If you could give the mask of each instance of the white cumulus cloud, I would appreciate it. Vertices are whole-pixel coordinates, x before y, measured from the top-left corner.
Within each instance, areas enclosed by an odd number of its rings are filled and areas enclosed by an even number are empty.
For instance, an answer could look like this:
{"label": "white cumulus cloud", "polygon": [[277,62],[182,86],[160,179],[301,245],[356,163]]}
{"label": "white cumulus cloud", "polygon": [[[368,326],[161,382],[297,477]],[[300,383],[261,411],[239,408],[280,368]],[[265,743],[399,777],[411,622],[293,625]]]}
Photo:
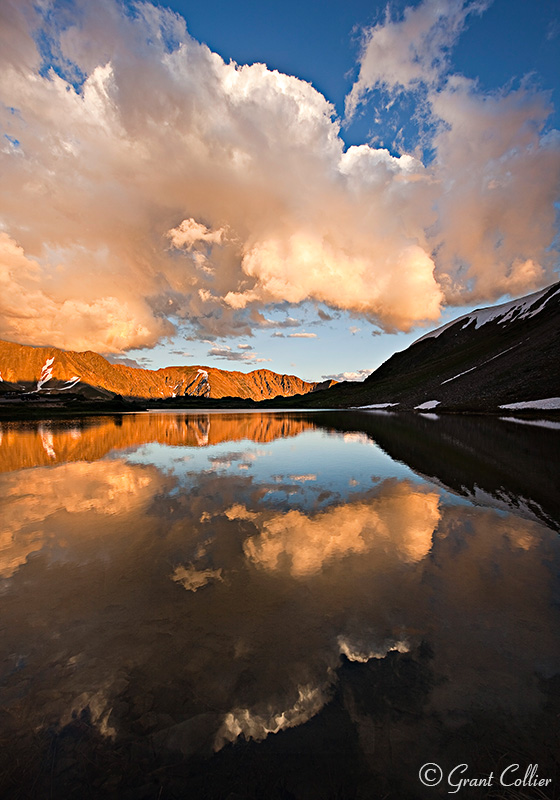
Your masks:
{"label": "white cumulus cloud", "polygon": [[346,100],[346,112],[350,117],[354,114],[359,103],[370,90],[377,87],[387,89],[409,89],[421,83],[431,85],[437,84],[448,65],[450,51],[464,28],[470,14],[481,13],[491,4],[491,0],[425,0],[416,6],[406,6],[400,20],[392,15],[390,5],[386,10],[385,20],[363,31],[363,37],[359,75]]}

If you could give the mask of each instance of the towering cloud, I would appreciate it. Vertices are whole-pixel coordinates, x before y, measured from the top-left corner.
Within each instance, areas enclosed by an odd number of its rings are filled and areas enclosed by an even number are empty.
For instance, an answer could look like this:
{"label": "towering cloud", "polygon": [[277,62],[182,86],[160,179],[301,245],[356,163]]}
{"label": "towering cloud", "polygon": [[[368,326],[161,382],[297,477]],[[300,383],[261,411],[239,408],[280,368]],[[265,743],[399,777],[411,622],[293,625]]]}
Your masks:
{"label": "towering cloud", "polygon": [[[2,126],[0,204],[0,336],[27,343],[116,352],[154,344],[184,323],[209,336],[245,335],[262,320],[259,310],[268,303],[318,301],[365,316],[388,330],[405,329],[439,316],[442,303],[528,290],[546,282],[552,269],[553,205],[558,167],[558,140],[540,135],[548,113],[545,99],[529,90],[482,99],[473,85],[455,81],[431,90],[431,112],[444,122],[435,140],[436,160],[428,165],[409,155],[396,156],[366,144],[345,149],[332,105],[309,84],[259,65],[230,64],[188,35],[183,18],[145,2],[126,7],[113,0],[68,3],[0,0],[3,40],[0,44],[0,118]],[[407,74],[393,75],[386,57],[375,74],[366,48],[359,80],[349,97],[351,110],[376,83],[411,85],[422,75],[442,74],[446,54],[472,6],[479,10],[484,4],[449,3],[453,14],[436,13],[436,3],[426,3],[399,23],[388,20],[368,36],[380,54],[404,24],[413,47]]]}
{"label": "towering cloud", "polygon": [[556,235],[554,203],[558,198],[560,175],[560,137],[558,131],[544,131],[551,109],[548,94],[536,90],[526,78],[519,87],[483,94],[475,81],[449,73],[449,53],[472,14],[481,14],[492,0],[425,0],[417,6],[407,8],[401,18],[394,19],[388,10],[385,21],[364,32],[359,75],[346,100],[346,114],[351,119],[371,91],[384,92],[390,104],[405,92],[414,99],[435,132],[430,142],[436,156],[428,171],[437,185],[434,203],[438,221],[427,232],[428,244],[436,264],[435,275],[447,302],[453,304],[494,300],[503,293],[516,295],[549,282],[559,254],[550,249]]}

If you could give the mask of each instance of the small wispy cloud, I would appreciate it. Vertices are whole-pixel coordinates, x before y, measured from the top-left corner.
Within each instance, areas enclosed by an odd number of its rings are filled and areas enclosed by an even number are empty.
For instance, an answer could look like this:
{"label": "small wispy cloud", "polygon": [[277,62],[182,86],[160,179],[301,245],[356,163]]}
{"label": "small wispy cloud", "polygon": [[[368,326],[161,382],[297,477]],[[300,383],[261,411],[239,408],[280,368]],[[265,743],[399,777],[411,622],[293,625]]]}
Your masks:
{"label": "small wispy cloud", "polygon": [[251,309],[250,317],[252,322],[260,328],[281,328],[279,329],[298,327],[302,324],[300,320],[289,316],[287,316],[282,319],[274,319],[267,317],[256,308]]}
{"label": "small wispy cloud", "polygon": [[292,333],[287,335],[287,338],[318,338],[317,334],[313,333],[305,332],[301,332],[297,333]]}
{"label": "small wispy cloud", "polygon": [[262,363],[269,362],[271,359],[260,357],[254,352],[247,352],[245,348],[251,346],[244,346],[241,352],[237,351],[226,345],[219,346],[217,345],[208,350],[208,356],[214,358],[236,362],[253,363]]}
{"label": "small wispy cloud", "polygon": [[373,370],[363,369],[354,372],[350,371],[336,374],[322,375],[322,380],[334,380],[339,382],[346,381],[362,381],[372,373]]}
{"label": "small wispy cloud", "polygon": [[549,24],[547,30],[546,37],[547,41],[551,41],[557,38],[560,34],[560,21],[557,19],[553,19]]}

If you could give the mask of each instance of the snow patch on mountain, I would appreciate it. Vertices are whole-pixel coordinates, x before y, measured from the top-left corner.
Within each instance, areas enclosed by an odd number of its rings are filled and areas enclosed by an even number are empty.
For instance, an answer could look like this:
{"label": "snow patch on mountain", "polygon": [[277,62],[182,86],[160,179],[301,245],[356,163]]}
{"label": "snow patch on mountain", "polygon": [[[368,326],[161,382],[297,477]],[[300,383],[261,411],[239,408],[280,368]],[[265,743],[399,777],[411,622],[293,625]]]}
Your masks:
{"label": "snow patch on mountain", "polygon": [[507,409],[560,409],[560,397],[555,397],[551,398],[546,398],[538,400],[527,401],[501,405],[498,408]]}
{"label": "snow patch on mountain", "polygon": [[380,403],[376,404],[373,404],[355,407],[361,410],[374,409],[383,409],[399,405],[398,403]]}
{"label": "snow patch on mountain", "polygon": [[[478,309],[470,314],[455,319],[417,339],[414,344],[430,338],[437,338],[445,331],[464,319],[463,329],[475,322],[474,329],[478,329],[490,321],[499,319],[499,325],[515,320],[527,319],[535,316],[543,310],[551,299],[560,293],[559,287],[541,303],[538,302],[549,293],[551,286],[520,299],[519,299],[488,308]],[[538,307],[534,308],[537,303]]]}
{"label": "snow patch on mountain", "polygon": [[481,367],[486,364],[510,351],[519,345],[519,343],[509,348],[486,360],[480,364],[478,364],[471,368],[460,373],[442,382],[441,385],[452,381],[476,369]]}
{"label": "snow patch on mountain", "polygon": [[[456,379],[476,369],[480,366],[483,366],[481,365],[475,365],[475,366],[468,369],[456,375],[451,378],[442,381],[441,385],[443,385]],[[484,362],[482,363],[486,363],[488,362]]]}
{"label": "snow patch on mountain", "polygon": [[61,390],[67,390],[73,388],[80,380],[80,376],[73,376],[72,378],[66,381],[64,386],[60,387]]}
{"label": "snow patch on mountain", "polygon": [[198,369],[197,373],[197,377],[200,376],[200,380],[199,387],[203,387],[205,396],[210,396],[211,389],[209,379],[208,372],[202,369]]}
{"label": "snow patch on mountain", "polygon": [[430,400],[416,406],[415,407],[416,410],[429,410],[434,408],[439,405],[441,401],[435,400]]}
{"label": "snow patch on mountain", "polygon": [[54,362],[54,357],[46,360],[42,368],[40,378],[37,383],[36,392],[40,391],[46,383],[52,379],[52,366]]}

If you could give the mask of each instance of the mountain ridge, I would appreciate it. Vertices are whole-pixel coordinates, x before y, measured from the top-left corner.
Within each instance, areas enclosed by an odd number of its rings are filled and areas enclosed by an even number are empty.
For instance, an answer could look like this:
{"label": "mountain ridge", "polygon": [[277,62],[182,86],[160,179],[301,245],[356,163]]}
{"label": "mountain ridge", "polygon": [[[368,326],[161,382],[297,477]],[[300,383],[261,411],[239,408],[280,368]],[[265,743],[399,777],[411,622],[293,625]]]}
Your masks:
{"label": "mountain ridge", "polygon": [[361,383],[343,382],[306,400],[306,405],[317,407],[375,407],[379,410],[458,411],[500,411],[501,407],[512,404],[560,397],[560,375],[558,355],[560,351],[560,281],[537,292],[496,306],[477,309],[423,335],[404,350],[394,354]]}
{"label": "mountain ridge", "polygon": [[306,382],[293,375],[281,375],[265,369],[244,373],[197,365],[168,367],[152,370],[111,363],[92,350],[80,353],[0,342],[0,398],[33,400],[49,399],[64,403],[66,398],[113,401],[117,396],[146,401],[153,407],[180,408],[182,402],[203,407],[258,403],[263,409],[277,403],[279,407],[336,408],[358,407],[379,410],[432,412],[436,411],[501,413],[537,402],[544,410],[560,409],[560,375],[558,356],[560,349],[560,286],[559,282],[534,293],[496,306],[477,309],[424,334],[404,350],[394,354],[362,382]]}
{"label": "mountain ridge", "polygon": [[252,400],[272,399],[279,396],[302,395],[323,387],[324,383],[304,381],[297,376],[280,374],[266,369],[259,369],[246,373],[199,365],[175,366],[151,370],[119,364],[112,364],[101,355],[92,351],[74,352],[52,347],[37,347],[0,340],[0,394],[49,395],[79,394],[90,399],[110,399],[115,395],[146,400],[186,397],[214,399],[233,397]]}

